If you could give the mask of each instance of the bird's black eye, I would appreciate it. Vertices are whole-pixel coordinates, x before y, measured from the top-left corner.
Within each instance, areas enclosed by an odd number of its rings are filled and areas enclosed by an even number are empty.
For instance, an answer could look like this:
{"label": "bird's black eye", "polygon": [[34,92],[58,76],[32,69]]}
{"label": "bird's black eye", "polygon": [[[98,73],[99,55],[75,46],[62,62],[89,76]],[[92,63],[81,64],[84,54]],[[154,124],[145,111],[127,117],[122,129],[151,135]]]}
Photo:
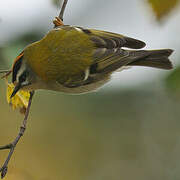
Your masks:
{"label": "bird's black eye", "polygon": [[26,81],[27,73],[25,71],[19,78],[19,82],[23,82]]}

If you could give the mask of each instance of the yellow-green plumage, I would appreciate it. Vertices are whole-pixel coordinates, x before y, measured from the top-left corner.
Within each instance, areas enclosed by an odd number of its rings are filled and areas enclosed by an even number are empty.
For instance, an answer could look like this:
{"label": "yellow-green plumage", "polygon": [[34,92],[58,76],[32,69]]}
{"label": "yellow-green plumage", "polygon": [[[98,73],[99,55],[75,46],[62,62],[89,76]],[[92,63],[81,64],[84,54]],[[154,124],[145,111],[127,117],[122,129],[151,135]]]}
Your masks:
{"label": "yellow-green plumage", "polygon": [[[48,89],[72,93],[77,93],[88,92],[96,89],[104,84],[109,80],[112,73],[120,68],[128,66],[141,66],[154,67],[164,69],[171,69],[172,65],[168,58],[173,51],[169,49],[157,50],[146,51],[148,50],[125,50],[123,47],[134,49],[140,49],[144,47],[145,43],[141,41],[118,34],[98,30],[88,29],[84,29],[80,27],[66,26],[60,26],[50,31],[43,39],[28,46],[24,50],[22,55],[24,63],[21,74],[26,67],[30,68],[28,74],[32,74],[28,81],[30,89]],[[13,76],[15,80],[17,76],[17,69],[19,72],[19,66],[17,62],[16,64]]]}
{"label": "yellow-green plumage", "polygon": [[77,81],[83,77],[85,69],[86,69],[92,64],[93,60],[92,58],[95,47],[92,41],[90,41],[88,35],[83,33],[79,32],[73,28],[68,29],[54,30],[50,31],[43,39],[27,47],[24,53],[24,58],[27,59],[29,64],[36,73],[45,81],[52,81],[56,80],[60,82],[65,83],[69,81]]}

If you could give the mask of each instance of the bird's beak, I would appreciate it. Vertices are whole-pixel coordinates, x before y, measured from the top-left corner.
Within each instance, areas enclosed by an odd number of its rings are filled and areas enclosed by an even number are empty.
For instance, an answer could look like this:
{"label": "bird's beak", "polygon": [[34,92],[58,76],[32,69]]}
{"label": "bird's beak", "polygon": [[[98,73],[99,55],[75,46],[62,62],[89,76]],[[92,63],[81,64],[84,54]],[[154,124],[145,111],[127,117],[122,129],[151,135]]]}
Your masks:
{"label": "bird's beak", "polygon": [[20,89],[21,87],[20,83],[18,83],[15,87],[13,91],[13,93],[12,93],[10,98],[13,98]]}

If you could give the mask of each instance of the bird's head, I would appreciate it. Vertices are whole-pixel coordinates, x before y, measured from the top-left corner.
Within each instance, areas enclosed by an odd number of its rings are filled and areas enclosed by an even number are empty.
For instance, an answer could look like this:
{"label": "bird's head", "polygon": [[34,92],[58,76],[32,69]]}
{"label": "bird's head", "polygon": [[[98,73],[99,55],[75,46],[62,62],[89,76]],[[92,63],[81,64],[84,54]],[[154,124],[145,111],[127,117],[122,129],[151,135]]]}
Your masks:
{"label": "bird's head", "polygon": [[32,84],[32,78],[33,80],[32,76],[33,78],[32,72],[28,66],[27,65],[24,59],[24,53],[22,52],[15,60],[13,65],[12,72],[12,82],[15,86],[15,87],[11,96],[11,98],[15,96],[18,91],[23,88],[26,88]]}

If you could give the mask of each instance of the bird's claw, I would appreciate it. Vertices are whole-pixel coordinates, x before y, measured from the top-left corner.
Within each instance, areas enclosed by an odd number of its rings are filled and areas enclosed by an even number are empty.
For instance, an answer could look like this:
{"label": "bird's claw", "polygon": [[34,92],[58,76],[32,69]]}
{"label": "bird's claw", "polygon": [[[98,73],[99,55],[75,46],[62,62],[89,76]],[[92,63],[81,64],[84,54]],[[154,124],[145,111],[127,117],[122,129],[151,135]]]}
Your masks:
{"label": "bird's claw", "polygon": [[58,17],[54,17],[56,18],[53,20],[53,22],[55,26],[55,27],[62,26],[64,25],[63,21]]}

